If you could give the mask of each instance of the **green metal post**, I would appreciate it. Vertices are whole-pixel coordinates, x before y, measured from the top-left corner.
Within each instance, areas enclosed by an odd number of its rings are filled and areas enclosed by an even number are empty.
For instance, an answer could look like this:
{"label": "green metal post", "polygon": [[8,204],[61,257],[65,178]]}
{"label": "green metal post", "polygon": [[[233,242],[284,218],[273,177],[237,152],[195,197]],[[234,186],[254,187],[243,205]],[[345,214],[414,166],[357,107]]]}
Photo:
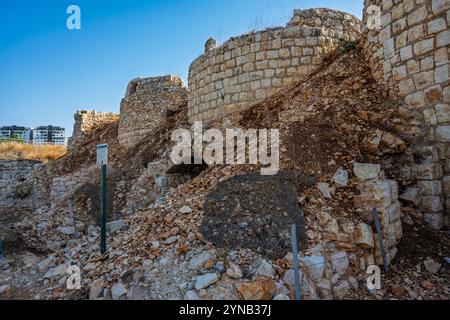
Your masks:
{"label": "green metal post", "polygon": [[106,187],[107,165],[102,165],[102,199],[101,216],[102,214],[101,221],[101,254],[104,254],[106,251],[106,234],[107,212],[107,200],[106,191],[107,193]]}

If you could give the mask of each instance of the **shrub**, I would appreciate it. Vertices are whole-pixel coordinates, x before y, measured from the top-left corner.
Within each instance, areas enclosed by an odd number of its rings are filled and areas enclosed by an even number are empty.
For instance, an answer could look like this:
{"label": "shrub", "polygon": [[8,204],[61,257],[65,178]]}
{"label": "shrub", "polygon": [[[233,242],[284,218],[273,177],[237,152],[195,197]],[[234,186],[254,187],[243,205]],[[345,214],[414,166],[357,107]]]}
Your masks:
{"label": "shrub", "polygon": [[342,53],[346,53],[355,49],[356,49],[357,45],[357,42],[355,41],[350,41],[343,39],[339,39],[339,51]]}

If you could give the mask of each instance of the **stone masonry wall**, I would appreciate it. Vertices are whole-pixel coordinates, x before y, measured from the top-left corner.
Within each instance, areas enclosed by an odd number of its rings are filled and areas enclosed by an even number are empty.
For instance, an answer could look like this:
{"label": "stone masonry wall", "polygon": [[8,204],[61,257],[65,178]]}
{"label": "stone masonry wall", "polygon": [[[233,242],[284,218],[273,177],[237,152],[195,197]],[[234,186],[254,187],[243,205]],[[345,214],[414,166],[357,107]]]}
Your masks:
{"label": "stone masonry wall", "polygon": [[98,128],[99,125],[116,121],[119,119],[119,115],[112,113],[107,112],[89,111],[84,110],[80,111],[77,111],[74,116],[75,123],[74,124],[73,133],[72,137],[68,139],[68,150],[72,149],[77,141],[82,138],[88,133],[94,129]]}
{"label": "stone masonry wall", "polygon": [[31,195],[25,199],[21,200],[14,196],[16,187],[22,184],[28,188],[32,188],[32,183],[30,183],[29,179],[35,171],[40,169],[43,165],[40,161],[22,160],[14,161],[4,160],[0,160],[0,207],[4,208],[17,207],[31,207]]}
{"label": "stone masonry wall", "polygon": [[247,34],[229,40],[219,47],[215,47],[215,42],[210,39],[205,47],[206,52],[191,64],[189,72],[189,91],[188,112],[190,121],[210,120],[221,117],[233,112],[247,109],[254,104],[272,95],[281,88],[291,84],[309,75],[321,65],[324,56],[335,49],[338,45],[339,39],[354,40],[358,38],[360,33],[360,23],[357,18],[346,13],[327,9],[311,9],[306,11],[296,10],[290,23],[285,27],[273,28]]}
{"label": "stone masonry wall", "polygon": [[[412,112],[422,112],[423,118],[418,143],[414,151],[420,155],[411,166],[411,178],[417,180],[423,199],[419,206],[426,219],[436,230],[449,225],[450,197],[450,68],[449,59],[450,37],[450,0],[366,0],[363,29],[365,50],[375,79],[394,95],[404,98],[406,106]],[[367,10],[376,5],[381,11],[380,28],[370,28],[373,15]]]}
{"label": "stone masonry wall", "polygon": [[174,76],[165,76],[161,77],[147,78],[143,79],[139,78],[131,81],[128,86],[125,98],[121,102],[119,129],[119,133],[118,138],[121,145],[127,147],[133,147],[144,139],[147,135],[151,133],[155,126],[158,126],[165,121],[166,113],[171,110],[176,110],[186,105],[187,101],[187,91],[181,78]]}

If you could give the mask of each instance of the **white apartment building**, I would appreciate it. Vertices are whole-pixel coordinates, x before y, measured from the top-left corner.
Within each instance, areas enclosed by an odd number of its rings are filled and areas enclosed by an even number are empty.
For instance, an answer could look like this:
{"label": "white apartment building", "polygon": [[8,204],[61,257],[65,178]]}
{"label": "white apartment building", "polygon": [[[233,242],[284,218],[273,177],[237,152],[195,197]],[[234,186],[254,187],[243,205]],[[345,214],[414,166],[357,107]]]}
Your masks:
{"label": "white apartment building", "polygon": [[32,138],[33,144],[37,145],[48,144],[61,145],[65,145],[65,129],[57,126],[53,126],[49,125],[50,126],[40,126],[32,130]]}
{"label": "white apartment building", "polygon": [[14,138],[20,139],[26,143],[30,143],[31,139],[31,129],[23,126],[18,126],[15,125],[11,126],[4,126],[0,127],[0,139],[6,140],[10,140]]}

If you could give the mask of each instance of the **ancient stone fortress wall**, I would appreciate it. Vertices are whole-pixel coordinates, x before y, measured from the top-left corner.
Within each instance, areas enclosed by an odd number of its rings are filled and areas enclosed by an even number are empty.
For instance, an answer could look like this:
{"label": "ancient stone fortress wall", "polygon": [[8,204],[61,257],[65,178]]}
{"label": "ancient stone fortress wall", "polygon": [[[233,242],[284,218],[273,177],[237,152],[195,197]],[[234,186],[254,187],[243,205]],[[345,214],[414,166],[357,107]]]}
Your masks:
{"label": "ancient stone fortress wall", "polygon": [[171,110],[176,110],[187,104],[187,91],[181,78],[169,75],[170,76],[147,78],[143,79],[139,78],[131,81],[128,86],[125,98],[121,102],[119,129],[119,133],[118,138],[121,145],[127,147],[132,147],[140,142],[158,126],[165,121],[166,113]]}
{"label": "ancient stone fortress wall", "polygon": [[27,198],[22,200],[16,197],[15,198],[16,188],[20,185],[22,185],[26,188],[30,188],[33,186],[29,182],[29,178],[32,177],[33,173],[43,167],[42,163],[38,161],[26,160],[0,160],[0,207],[6,208],[15,207],[27,207],[31,206],[31,194]]}
{"label": "ancient stone fortress wall", "polygon": [[75,123],[74,124],[72,137],[68,139],[68,149],[71,150],[74,146],[77,141],[82,138],[88,133],[94,129],[99,127],[101,124],[113,122],[119,120],[119,115],[113,113],[107,112],[89,111],[85,110],[81,110],[76,112],[74,116]]}
{"label": "ancient stone fortress wall", "polygon": [[324,56],[338,46],[339,39],[354,40],[358,38],[360,33],[360,22],[356,17],[342,12],[326,9],[311,9],[303,11],[299,10],[294,11],[294,16],[286,27],[273,28],[247,34],[229,40],[219,47],[215,47],[215,42],[212,38],[207,41],[204,54],[198,58],[191,64],[189,72],[189,92],[188,111],[190,121],[209,120],[221,117],[233,112],[244,110],[272,95],[281,88],[291,84],[309,75],[321,65]]}
{"label": "ancient stone fortress wall", "polygon": [[[409,173],[410,177],[418,181],[416,190],[409,190],[409,193],[422,200],[418,204],[426,219],[432,226],[438,229],[449,225],[448,213],[450,209],[450,70],[449,59],[450,37],[450,0],[366,0],[363,25],[364,45],[375,79],[389,90],[391,94],[404,98],[407,107],[412,111],[423,113],[422,128],[426,131],[424,143],[415,150],[421,154],[422,162],[413,164]],[[380,28],[376,27],[373,19],[378,7],[381,13]]]}

